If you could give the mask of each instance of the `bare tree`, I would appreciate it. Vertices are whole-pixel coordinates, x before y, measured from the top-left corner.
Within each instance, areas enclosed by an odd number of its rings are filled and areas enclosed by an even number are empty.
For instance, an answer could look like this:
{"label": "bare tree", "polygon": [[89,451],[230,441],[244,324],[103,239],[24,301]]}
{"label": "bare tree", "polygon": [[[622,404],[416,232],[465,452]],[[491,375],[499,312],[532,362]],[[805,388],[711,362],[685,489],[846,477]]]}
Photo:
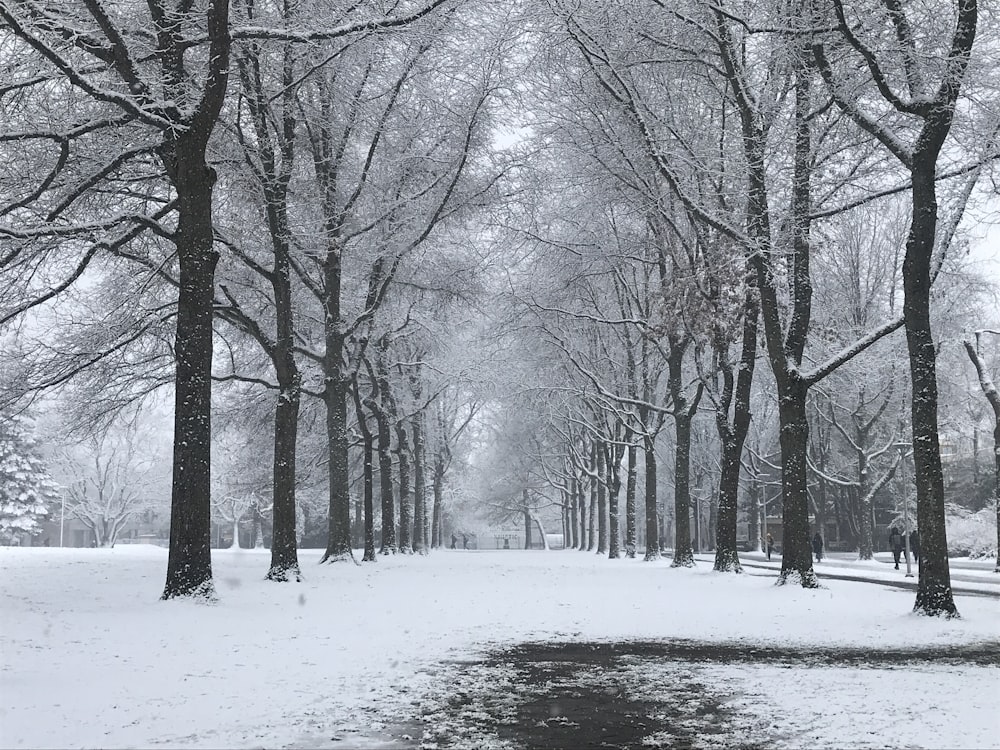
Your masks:
{"label": "bare tree", "polygon": [[[995,424],[993,433],[994,437],[994,477],[993,498],[996,506],[997,524],[997,558],[994,572],[1000,573],[1000,395],[981,353],[980,344],[981,337],[987,334],[1000,335],[997,331],[984,330],[975,332],[975,341],[964,340],[963,345],[976,370],[982,390],[994,413]],[[921,545],[921,555],[923,549]]]}
{"label": "bare tree", "polygon": [[113,547],[123,529],[154,504],[155,499],[152,495],[157,489],[157,466],[154,460],[139,454],[139,437],[133,426],[120,433],[105,430],[91,437],[75,450],[63,449],[62,454],[72,479],[66,486],[67,510],[84,523],[94,534],[98,547]]}
{"label": "bare tree", "polygon": [[[935,347],[931,327],[930,292],[939,259],[937,176],[939,158],[950,133],[976,38],[979,8],[978,0],[958,0],[948,43],[924,50],[920,24],[937,24],[941,16],[914,18],[915,13],[890,0],[865,7],[866,27],[892,29],[894,42],[880,51],[877,38],[867,40],[840,0],[829,0],[836,31],[816,39],[812,49],[815,62],[836,105],[864,131],[876,139],[908,170],[911,187],[911,221],[903,264],[904,314],[912,383],[912,427],[922,561],[915,610],[928,615],[958,616],[951,589],[944,516],[944,485],[938,434],[938,400]],[[893,118],[874,113],[875,102],[886,105]],[[858,66],[866,79],[855,82]],[[872,104],[863,100],[871,94]],[[845,63],[854,69],[847,73]]]}

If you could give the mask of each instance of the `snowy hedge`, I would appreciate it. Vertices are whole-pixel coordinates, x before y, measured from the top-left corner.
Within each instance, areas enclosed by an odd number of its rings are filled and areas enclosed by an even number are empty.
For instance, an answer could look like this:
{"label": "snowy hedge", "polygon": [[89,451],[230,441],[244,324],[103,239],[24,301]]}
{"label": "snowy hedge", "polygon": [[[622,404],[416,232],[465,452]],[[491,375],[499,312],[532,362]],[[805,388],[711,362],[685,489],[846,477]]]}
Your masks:
{"label": "snowy hedge", "polygon": [[987,507],[974,513],[953,504],[948,504],[946,520],[948,547],[949,555],[953,557],[971,557],[975,558],[996,557],[997,551],[997,538],[996,515],[994,507]]}

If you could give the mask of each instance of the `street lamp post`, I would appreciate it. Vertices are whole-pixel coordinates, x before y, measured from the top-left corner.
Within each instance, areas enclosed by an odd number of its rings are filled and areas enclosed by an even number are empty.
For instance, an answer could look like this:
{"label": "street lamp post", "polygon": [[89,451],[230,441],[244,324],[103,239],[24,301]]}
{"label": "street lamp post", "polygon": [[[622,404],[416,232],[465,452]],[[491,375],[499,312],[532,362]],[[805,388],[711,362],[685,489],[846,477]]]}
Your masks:
{"label": "street lamp post", "polygon": [[762,500],[758,500],[762,522],[762,530],[761,541],[764,548],[762,551],[766,553],[766,543],[768,531],[767,528],[767,516],[766,501]]}
{"label": "street lamp post", "polygon": [[906,468],[906,452],[911,444],[901,441],[894,444],[900,455],[900,474],[902,487],[901,498],[902,498],[904,522],[904,550],[906,565],[906,572],[905,577],[913,577],[911,569],[911,557],[910,540],[909,519],[907,497]]}

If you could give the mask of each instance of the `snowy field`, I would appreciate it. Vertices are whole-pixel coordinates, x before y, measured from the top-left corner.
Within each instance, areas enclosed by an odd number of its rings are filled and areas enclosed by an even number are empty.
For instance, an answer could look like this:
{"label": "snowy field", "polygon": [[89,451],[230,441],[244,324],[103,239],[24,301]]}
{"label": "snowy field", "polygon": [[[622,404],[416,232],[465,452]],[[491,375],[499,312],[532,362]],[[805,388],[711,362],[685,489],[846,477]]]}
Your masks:
{"label": "snowy field", "polygon": [[[442,735],[433,717],[448,721],[448,692],[475,679],[475,663],[497,649],[532,641],[597,642],[684,640],[710,644],[804,649],[931,649],[939,652],[1000,642],[1000,599],[959,595],[959,622],[911,616],[912,592],[863,583],[829,581],[819,590],[774,586],[769,570],[737,577],[714,574],[705,562],[693,570],[672,570],[668,562],[612,561],[579,552],[437,552],[427,557],[382,558],[377,564],[318,566],[319,551],[301,552],[306,581],[298,585],[265,582],[267,551],[215,552],[214,565],[219,601],[212,605],[160,600],[167,551],[152,546],[126,546],[113,549],[0,548],[2,667],[0,681],[0,743],[5,747],[402,747],[393,727],[424,726],[423,745],[432,748]],[[773,747],[915,747],[994,748],[1000,744],[1000,665],[914,660],[880,666],[720,662],[688,665],[672,677],[696,684],[725,684],[726,706],[745,717],[745,741]],[[672,667],[636,662],[617,668],[634,690],[656,690],[655,670]]]}

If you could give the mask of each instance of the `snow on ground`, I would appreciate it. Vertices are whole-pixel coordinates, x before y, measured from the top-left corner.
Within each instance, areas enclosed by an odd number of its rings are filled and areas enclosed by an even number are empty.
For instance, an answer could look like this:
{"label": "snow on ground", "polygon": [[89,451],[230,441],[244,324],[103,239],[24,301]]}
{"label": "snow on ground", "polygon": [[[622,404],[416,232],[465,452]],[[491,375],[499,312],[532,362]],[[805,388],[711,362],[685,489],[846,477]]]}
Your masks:
{"label": "snow on ground", "polygon": [[[318,566],[319,550],[300,552],[306,580],[298,585],[266,582],[267,551],[215,551],[213,558],[219,603],[160,602],[167,551],[139,545],[113,549],[0,548],[0,745],[7,747],[227,747],[338,746],[331,738],[349,733],[352,748],[387,724],[410,719],[429,690],[438,690],[449,664],[477,658],[492,648],[533,640],[587,641],[677,639],[784,646],[945,647],[1000,641],[1000,602],[994,598],[957,596],[961,621],[912,616],[913,593],[862,582],[829,581],[819,590],[774,586],[772,577],[717,575],[703,562],[694,570],[669,569],[669,561],[609,560],[581,552],[439,551],[427,557],[381,558],[377,564]],[[1000,685],[1000,667],[898,665],[891,671],[823,668],[790,670],[772,664],[759,667],[708,665],[741,689],[734,695],[743,710],[774,718],[773,747],[828,746],[996,747],[1000,726],[992,699]],[[812,705],[812,723],[789,718],[789,702]],[[768,691],[772,679],[792,690]]]}

